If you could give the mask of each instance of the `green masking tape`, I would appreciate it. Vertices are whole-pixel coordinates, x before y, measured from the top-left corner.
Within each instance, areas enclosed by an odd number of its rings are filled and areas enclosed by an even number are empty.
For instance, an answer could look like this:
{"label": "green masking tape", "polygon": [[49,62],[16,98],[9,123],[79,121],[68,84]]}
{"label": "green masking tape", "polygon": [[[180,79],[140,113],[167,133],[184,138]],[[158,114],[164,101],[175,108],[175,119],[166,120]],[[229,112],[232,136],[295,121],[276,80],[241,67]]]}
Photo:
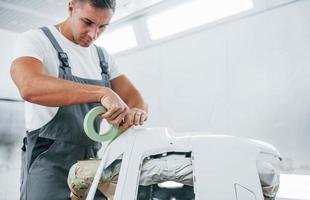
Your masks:
{"label": "green masking tape", "polygon": [[90,110],[86,115],[84,119],[84,130],[87,136],[91,139],[95,141],[100,142],[112,140],[118,135],[118,127],[114,125],[111,125],[111,126],[107,132],[99,134],[96,131],[94,127],[94,122],[97,116],[101,114],[106,112],[106,110],[105,108],[101,106],[97,106]]}

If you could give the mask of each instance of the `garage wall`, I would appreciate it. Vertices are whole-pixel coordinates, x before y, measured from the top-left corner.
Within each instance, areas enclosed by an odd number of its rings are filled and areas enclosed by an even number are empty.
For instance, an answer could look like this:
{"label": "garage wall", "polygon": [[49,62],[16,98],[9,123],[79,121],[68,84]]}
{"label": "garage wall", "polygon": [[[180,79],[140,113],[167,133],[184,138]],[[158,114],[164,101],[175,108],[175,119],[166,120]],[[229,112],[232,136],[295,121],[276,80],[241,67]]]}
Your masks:
{"label": "garage wall", "polygon": [[[308,78],[310,74],[310,26],[308,26],[310,18],[310,1],[303,0],[275,8],[234,21],[221,24],[169,41],[157,44],[141,50],[117,56],[117,60],[121,69],[137,86],[142,92],[149,104],[150,114],[147,127],[167,126],[177,131],[191,132],[196,131],[208,131],[217,134],[227,134],[262,139],[275,145],[285,157],[286,164],[283,169],[289,172],[310,174],[309,120],[310,112],[310,88]],[[0,143],[0,194],[0,199],[17,199],[19,187],[20,147],[20,135],[16,136],[15,143],[10,136],[2,131],[2,137],[8,137],[9,143]],[[9,77],[9,70],[11,45],[16,38],[18,34],[0,29],[0,65],[1,69],[0,78],[0,98],[20,98],[16,89]],[[1,106],[5,108],[15,107],[19,109],[20,117],[3,117],[7,111],[0,113],[1,119],[22,120],[22,104],[10,105],[0,102]],[[282,1],[267,1],[270,6]]]}
{"label": "garage wall", "polygon": [[[305,173],[309,173],[310,165],[310,133],[309,121],[310,117],[310,86],[309,82],[310,72],[310,45],[310,26],[308,26],[310,18],[310,2],[305,0],[292,3],[268,9],[266,11],[231,22],[225,23],[188,35],[134,52],[117,56],[119,66],[141,90],[150,106],[150,116],[147,126],[151,127],[164,126],[170,127],[177,131],[208,131],[218,134],[228,134],[265,140],[275,145],[283,154],[286,159],[286,170]],[[277,3],[274,0],[268,4]]]}
{"label": "garage wall", "polygon": [[0,29],[0,66],[1,70],[0,77],[0,181],[0,200],[10,200],[19,198],[20,160],[20,151],[22,138],[25,132],[24,121],[24,107],[22,102],[10,101],[2,101],[3,98],[20,99],[18,92],[9,75],[9,71],[11,60],[12,45],[18,36],[17,33]]}
{"label": "garage wall", "polygon": [[0,77],[0,98],[20,98],[17,90],[11,79],[9,74],[9,70],[11,62],[11,53],[13,49],[13,44],[16,39],[17,39],[18,35],[17,33],[1,29],[0,30],[0,37],[1,35],[0,42],[1,42],[0,49],[0,61],[1,59],[0,66],[1,70]]}

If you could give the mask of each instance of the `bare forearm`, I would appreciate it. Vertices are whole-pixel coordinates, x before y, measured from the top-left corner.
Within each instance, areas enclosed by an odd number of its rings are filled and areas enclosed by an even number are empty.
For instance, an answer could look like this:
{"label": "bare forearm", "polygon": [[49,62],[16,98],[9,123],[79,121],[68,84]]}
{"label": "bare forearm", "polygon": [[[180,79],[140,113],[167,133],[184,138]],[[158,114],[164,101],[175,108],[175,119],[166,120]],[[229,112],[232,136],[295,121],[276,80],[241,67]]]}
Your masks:
{"label": "bare forearm", "polygon": [[138,91],[136,91],[131,94],[124,100],[126,104],[127,104],[129,108],[138,108],[144,110],[146,112],[148,112],[148,107],[146,103],[143,99],[141,95]]}
{"label": "bare forearm", "polygon": [[35,58],[26,56],[15,59],[12,64],[10,72],[12,79],[15,83],[18,88],[21,95],[24,100],[34,103],[46,106],[53,106],[58,107],[72,104],[76,104],[92,102],[98,102],[102,96],[109,92],[107,88],[104,88],[99,86],[79,84],[74,82],[61,79],[51,76],[47,75],[44,71],[43,65],[41,61]]}
{"label": "bare forearm", "polygon": [[81,84],[49,76],[45,75],[41,75],[34,78],[30,80],[26,81],[22,84],[20,84],[24,86],[20,90],[22,97],[27,101],[38,104],[46,106],[63,106],[73,104],[77,104],[93,102],[97,102],[101,99],[99,98],[104,95],[106,89],[102,87],[93,85],[89,85]]}
{"label": "bare forearm", "polygon": [[144,100],[143,100],[142,96],[139,92],[134,86],[127,78],[125,75],[121,75],[117,77],[113,79],[112,78],[111,84],[112,82],[112,88],[122,99],[128,106],[130,108],[136,108],[144,110],[146,112],[148,112],[148,107]]}
{"label": "bare forearm", "polygon": [[129,112],[129,108],[117,94],[109,88],[94,85],[82,84],[50,76],[45,73],[42,62],[35,58],[26,56],[15,59],[12,64],[10,71],[12,79],[18,88],[23,99],[29,102],[46,106],[52,106],[57,107],[75,104],[81,104],[94,102],[98,102],[107,109],[106,117],[115,116],[111,122],[112,124],[119,125],[120,123]]}

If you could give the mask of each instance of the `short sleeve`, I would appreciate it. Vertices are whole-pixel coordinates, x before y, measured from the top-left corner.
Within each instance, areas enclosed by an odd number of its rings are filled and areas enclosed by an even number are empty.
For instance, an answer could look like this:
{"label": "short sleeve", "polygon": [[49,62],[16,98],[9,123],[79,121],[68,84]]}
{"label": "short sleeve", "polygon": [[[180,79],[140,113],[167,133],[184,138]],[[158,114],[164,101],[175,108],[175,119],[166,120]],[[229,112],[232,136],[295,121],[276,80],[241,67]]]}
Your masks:
{"label": "short sleeve", "polygon": [[20,35],[19,36],[15,43],[14,43],[12,60],[14,60],[20,57],[28,56],[33,57],[43,62],[44,58],[44,48],[42,44],[42,38],[41,33],[37,30],[30,30],[26,32],[25,32]]}

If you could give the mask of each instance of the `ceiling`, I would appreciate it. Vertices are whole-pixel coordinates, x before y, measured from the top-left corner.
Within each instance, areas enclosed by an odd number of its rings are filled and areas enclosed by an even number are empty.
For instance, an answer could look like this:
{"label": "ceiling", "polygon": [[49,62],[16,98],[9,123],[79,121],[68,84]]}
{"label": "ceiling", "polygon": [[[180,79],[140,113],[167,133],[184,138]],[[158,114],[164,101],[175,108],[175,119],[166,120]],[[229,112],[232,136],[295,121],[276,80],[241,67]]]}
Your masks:
{"label": "ceiling", "polygon": [[[6,0],[0,0],[0,29],[4,29],[9,30],[15,32],[23,32],[31,28],[36,28],[45,25],[49,25],[54,24],[61,21],[65,19],[67,15],[67,6],[68,0]],[[117,7],[115,15],[112,20],[115,21],[141,10],[154,5],[164,0],[117,0]]]}

